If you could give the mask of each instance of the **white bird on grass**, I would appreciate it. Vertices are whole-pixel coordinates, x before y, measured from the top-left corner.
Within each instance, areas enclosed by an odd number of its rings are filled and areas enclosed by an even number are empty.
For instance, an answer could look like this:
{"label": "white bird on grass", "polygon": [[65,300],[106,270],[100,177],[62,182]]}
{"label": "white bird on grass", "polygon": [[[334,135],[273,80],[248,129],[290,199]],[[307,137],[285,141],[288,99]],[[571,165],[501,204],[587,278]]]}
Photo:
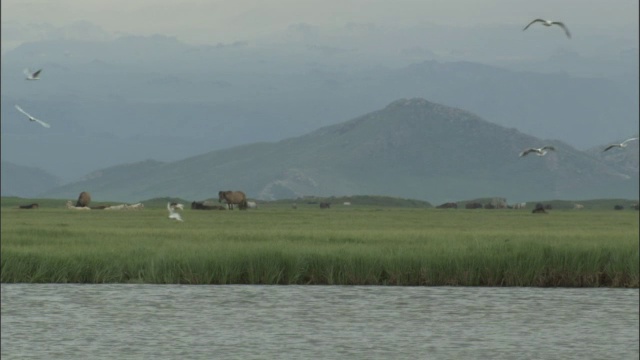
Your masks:
{"label": "white bird on grass", "polygon": [[40,80],[39,75],[42,70],[43,69],[40,69],[34,72],[32,72],[28,69],[26,69],[25,68],[24,73],[26,76],[26,80]]}
{"label": "white bird on grass", "polygon": [[541,148],[530,148],[523,151],[518,155],[521,157],[525,156],[531,153],[535,153],[539,156],[543,156],[547,154],[548,150],[555,151],[555,148],[552,146],[545,146]]}
{"label": "white bird on grass", "polygon": [[46,128],[50,128],[50,126],[49,124],[34,117],[29,114],[17,105],[15,105],[15,108],[22,113],[28,117],[30,121],[36,122]]}
{"label": "white bird on grass", "polygon": [[553,25],[557,25],[563,28],[568,38],[571,38],[571,35],[567,27],[562,22],[558,21],[554,21],[546,20],[538,18],[529,23],[523,30],[523,31],[527,29],[532,24],[537,22],[541,22],[543,25],[548,27]]}
{"label": "white bird on grass", "polygon": [[171,207],[171,203],[170,202],[167,204],[167,208],[169,212],[169,216],[167,216],[171,219],[174,219],[181,222],[183,221],[180,214],[179,213],[175,211],[173,207]]}
{"label": "white bird on grass", "polygon": [[631,138],[626,140],[621,143],[617,144],[612,144],[606,147],[603,151],[604,152],[609,150],[615,147],[618,147],[623,148],[627,147],[627,142],[628,142],[640,139],[637,137],[633,138]]}

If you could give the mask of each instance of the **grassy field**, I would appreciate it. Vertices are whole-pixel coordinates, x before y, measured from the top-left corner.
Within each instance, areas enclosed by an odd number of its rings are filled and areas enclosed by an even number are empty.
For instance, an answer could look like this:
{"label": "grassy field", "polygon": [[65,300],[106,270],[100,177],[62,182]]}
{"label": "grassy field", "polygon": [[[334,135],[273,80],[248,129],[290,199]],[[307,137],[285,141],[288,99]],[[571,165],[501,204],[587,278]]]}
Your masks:
{"label": "grassy field", "polygon": [[493,286],[639,287],[639,220],[637,211],[593,210],[589,211],[551,210],[549,214],[532,214],[530,210],[452,210],[343,206],[322,210],[315,206],[300,206],[297,210],[277,206],[245,211],[183,211],[184,223],[168,220],[166,208],[149,206],[140,211],[78,211],[65,209],[63,200],[42,203],[38,210],[19,210],[10,198],[2,205],[1,282],[67,283],[244,284],[438,285]]}

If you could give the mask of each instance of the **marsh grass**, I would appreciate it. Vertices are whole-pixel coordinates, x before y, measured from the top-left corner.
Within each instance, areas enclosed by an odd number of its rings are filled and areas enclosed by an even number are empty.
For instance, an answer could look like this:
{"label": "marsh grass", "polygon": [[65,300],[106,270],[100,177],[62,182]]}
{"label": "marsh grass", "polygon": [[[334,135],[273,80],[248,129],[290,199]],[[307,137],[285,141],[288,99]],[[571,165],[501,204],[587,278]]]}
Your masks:
{"label": "marsh grass", "polygon": [[493,211],[417,209],[275,209],[247,211],[183,211],[184,223],[170,221],[164,209],[123,212],[94,211],[84,212],[43,208],[33,211],[2,208],[2,282],[63,283],[240,284],[433,285],[494,286],[639,287],[638,212],[600,211],[579,212],[555,211],[546,215],[532,214],[528,211],[499,210]]}

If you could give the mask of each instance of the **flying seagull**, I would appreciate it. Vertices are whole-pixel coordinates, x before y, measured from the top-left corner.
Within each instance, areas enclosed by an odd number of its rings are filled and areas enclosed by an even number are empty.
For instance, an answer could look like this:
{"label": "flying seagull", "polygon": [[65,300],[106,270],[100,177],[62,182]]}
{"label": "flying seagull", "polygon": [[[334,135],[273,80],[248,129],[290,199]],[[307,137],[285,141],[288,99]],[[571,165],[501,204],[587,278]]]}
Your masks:
{"label": "flying seagull", "polygon": [[617,144],[612,144],[606,147],[603,151],[604,152],[609,150],[615,147],[618,147],[623,148],[627,147],[627,142],[628,142],[640,139],[637,137],[633,138],[631,138],[626,140],[621,143]]}
{"label": "flying seagull", "polygon": [[44,127],[46,128],[50,128],[50,125],[47,123],[38,119],[37,119],[29,114],[17,105],[15,105],[15,108],[22,113],[28,117],[30,121],[33,121],[38,123]]}
{"label": "flying seagull", "polygon": [[568,38],[571,38],[571,35],[567,27],[562,22],[558,21],[554,21],[546,20],[538,18],[529,23],[523,30],[523,31],[527,29],[532,24],[537,22],[541,22],[543,25],[548,27],[553,25],[557,25],[563,28]]}
{"label": "flying seagull", "polygon": [[169,216],[167,216],[171,219],[174,219],[181,222],[183,221],[180,214],[179,213],[175,211],[173,207],[171,207],[171,203],[170,202],[167,204],[167,208],[169,212]]}
{"label": "flying seagull", "polygon": [[34,72],[32,72],[28,69],[26,69],[25,68],[24,73],[26,76],[26,80],[40,80],[39,75],[42,70],[43,69],[40,69]]}
{"label": "flying seagull", "polygon": [[530,148],[523,151],[518,155],[521,157],[525,156],[532,152],[537,154],[538,156],[542,156],[546,155],[548,150],[556,151],[554,150],[556,149],[552,146],[545,146],[541,148]]}

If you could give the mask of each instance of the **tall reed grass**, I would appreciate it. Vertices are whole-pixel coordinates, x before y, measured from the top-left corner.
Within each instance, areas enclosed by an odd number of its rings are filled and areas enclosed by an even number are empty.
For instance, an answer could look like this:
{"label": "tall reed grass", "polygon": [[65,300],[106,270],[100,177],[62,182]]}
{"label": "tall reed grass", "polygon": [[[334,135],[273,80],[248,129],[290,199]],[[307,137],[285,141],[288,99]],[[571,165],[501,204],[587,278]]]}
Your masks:
{"label": "tall reed grass", "polygon": [[76,211],[61,209],[18,210],[2,208],[1,282],[63,283],[240,284],[431,285],[492,286],[639,287],[638,213],[634,211],[553,211],[546,215],[514,210],[361,209],[263,209],[244,211],[183,211],[184,224],[167,219],[166,209],[148,209],[136,212]]}

